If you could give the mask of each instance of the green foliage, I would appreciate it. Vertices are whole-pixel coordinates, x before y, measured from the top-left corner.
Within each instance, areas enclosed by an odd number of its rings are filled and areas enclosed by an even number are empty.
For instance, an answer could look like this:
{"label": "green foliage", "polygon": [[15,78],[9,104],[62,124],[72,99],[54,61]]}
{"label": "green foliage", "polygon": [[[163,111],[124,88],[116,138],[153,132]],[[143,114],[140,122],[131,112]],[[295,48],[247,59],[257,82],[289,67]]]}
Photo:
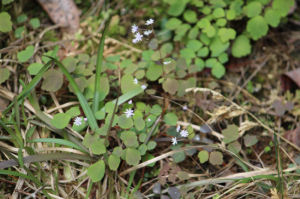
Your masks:
{"label": "green foliage", "polygon": [[41,63],[33,63],[29,65],[27,69],[28,70],[30,75],[34,75],[38,74],[38,73],[43,66],[43,64]]}
{"label": "green foliage", "polygon": [[0,32],[5,32],[3,33],[10,32],[12,29],[12,25],[11,16],[6,12],[1,12],[0,15]]}
{"label": "green foliage", "polygon": [[141,156],[139,151],[133,148],[127,148],[125,151],[125,159],[128,165],[130,165],[134,166],[138,164],[141,159]]}
{"label": "green foliage", "polygon": [[241,35],[237,37],[237,38],[234,42],[232,48],[232,54],[236,57],[242,57],[250,53],[251,51],[251,46],[250,41],[248,37],[244,35]]}
{"label": "green foliage", "polygon": [[97,182],[101,180],[104,176],[105,172],[105,164],[103,160],[100,160],[88,167],[87,171],[87,175],[91,178],[92,182]]}
{"label": "green foliage", "polygon": [[178,118],[175,113],[167,113],[164,117],[164,122],[168,125],[175,126],[177,122]]}
{"label": "green foliage", "polygon": [[199,160],[201,164],[202,164],[208,161],[209,157],[209,153],[205,150],[203,150],[199,152],[198,155]]}
{"label": "green foliage", "polygon": [[223,154],[221,152],[217,151],[213,151],[212,153],[211,151],[209,158],[209,162],[213,165],[221,165],[223,162]]}
{"label": "green foliage", "polygon": [[60,71],[53,69],[49,69],[44,75],[44,80],[42,84],[42,89],[47,91],[54,92],[58,90],[62,87],[63,83],[63,75]]}
{"label": "green foliage", "polygon": [[7,80],[8,80],[8,79],[10,75],[10,71],[6,68],[0,68],[0,84],[1,84]]}
{"label": "green foliage", "polygon": [[250,19],[247,24],[247,30],[249,33],[252,39],[257,40],[266,35],[268,31],[268,25],[265,19],[261,16],[257,16]]}
{"label": "green foliage", "polygon": [[51,124],[55,127],[59,129],[62,129],[66,127],[69,123],[71,119],[71,118],[68,114],[62,113],[58,113],[57,115],[56,113],[51,121]]}
{"label": "green foliage", "polygon": [[222,131],[223,136],[224,134],[224,138],[223,140],[225,144],[227,144],[238,139],[239,136],[238,131],[238,127],[235,125],[228,125],[227,128]]}
{"label": "green foliage", "polygon": [[40,22],[38,18],[32,18],[29,22],[33,29],[39,28],[40,26]]}
{"label": "green foliage", "polygon": [[28,61],[33,55],[34,53],[34,46],[30,45],[31,46],[27,46],[25,50],[18,52],[17,57],[20,62],[24,62]]}
{"label": "green foliage", "polygon": [[118,169],[121,159],[120,161],[120,157],[117,156],[113,154],[111,155],[110,155],[108,159],[108,163],[110,170],[115,171]]}

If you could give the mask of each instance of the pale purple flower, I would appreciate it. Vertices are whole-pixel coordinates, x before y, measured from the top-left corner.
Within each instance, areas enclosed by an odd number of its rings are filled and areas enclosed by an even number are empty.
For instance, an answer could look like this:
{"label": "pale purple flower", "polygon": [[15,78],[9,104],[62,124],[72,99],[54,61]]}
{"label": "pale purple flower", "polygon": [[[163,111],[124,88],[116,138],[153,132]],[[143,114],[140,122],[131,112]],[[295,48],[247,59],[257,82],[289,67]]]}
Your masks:
{"label": "pale purple flower", "polygon": [[185,105],[181,108],[185,111],[188,109],[187,105]]}
{"label": "pale purple flower", "polygon": [[144,31],[144,35],[148,36],[154,31],[150,30],[146,30],[148,31]]}
{"label": "pale purple flower", "polygon": [[179,132],[181,128],[179,124],[176,129],[176,132]]}
{"label": "pale purple flower", "polygon": [[131,26],[131,32],[134,33],[138,31],[138,26],[135,24]]}
{"label": "pale purple flower", "polygon": [[171,141],[173,145],[175,145],[179,142],[177,142],[177,138],[176,137],[172,137]]}
{"label": "pale purple flower", "polygon": [[136,78],[132,81],[134,81],[134,84],[138,84],[138,80]]}
{"label": "pale purple flower", "polygon": [[154,20],[150,18],[150,19],[147,20],[145,24],[146,25],[150,25],[154,23]]}
{"label": "pale purple flower", "polygon": [[181,137],[188,137],[189,134],[187,130],[182,130],[180,133]]}
{"label": "pale purple flower", "polygon": [[82,124],[82,118],[80,117],[76,117],[74,121],[74,125],[79,126]]}
{"label": "pale purple flower", "polygon": [[87,122],[87,118],[84,118],[84,121]]}
{"label": "pale purple flower", "polygon": [[149,117],[147,121],[150,122],[151,122],[151,119]]}
{"label": "pale purple flower", "polygon": [[144,90],[148,87],[145,85],[143,85],[140,87]]}
{"label": "pale purple flower", "polygon": [[171,63],[171,61],[164,61],[163,64],[166,65]]}
{"label": "pale purple flower", "polygon": [[130,100],[129,99],[128,104],[132,104],[132,100]]}
{"label": "pale purple flower", "polygon": [[142,41],[143,35],[138,32],[135,34],[135,38],[131,41],[134,43],[139,43],[137,42]]}
{"label": "pale purple flower", "polygon": [[134,115],[134,111],[131,109],[126,109],[126,111],[124,112],[127,118],[128,118]]}

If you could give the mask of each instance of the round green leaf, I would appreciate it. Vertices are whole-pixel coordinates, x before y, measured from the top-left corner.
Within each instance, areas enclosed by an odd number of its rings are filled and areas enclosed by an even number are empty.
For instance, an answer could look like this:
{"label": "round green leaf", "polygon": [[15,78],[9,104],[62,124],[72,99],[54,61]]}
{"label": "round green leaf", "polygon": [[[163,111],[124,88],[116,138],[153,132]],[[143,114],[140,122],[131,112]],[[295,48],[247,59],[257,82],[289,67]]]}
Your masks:
{"label": "round green leaf", "polygon": [[180,152],[178,152],[172,155],[172,157],[175,163],[179,163],[185,160],[186,156],[184,152],[182,151]]}
{"label": "round green leaf", "polygon": [[106,153],[106,148],[104,142],[106,141],[103,139],[96,139],[98,140],[94,140],[91,145],[91,149],[92,153],[98,155]]}
{"label": "round green leaf", "polygon": [[197,21],[197,16],[196,12],[191,10],[188,10],[184,12],[184,18],[187,22],[192,23],[198,22]]}
{"label": "round green leaf", "polygon": [[141,142],[145,142],[147,135],[146,133],[141,133],[139,136],[139,141]]}
{"label": "round green leaf", "polygon": [[1,84],[7,80],[8,80],[10,75],[10,71],[6,68],[0,68],[0,84]]}
{"label": "round green leaf", "polygon": [[188,34],[188,38],[191,39],[196,39],[199,33],[199,30],[197,26],[195,26],[191,29],[190,30]]}
{"label": "round green leaf", "polygon": [[7,12],[1,12],[0,15],[0,32],[10,32],[12,30],[12,26],[11,17]]}
{"label": "round green leaf", "polygon": [[201,164],[202,164],[208,161],[209,157],[209,153],[205,150],[203,150],[199,152],[198,155],[199,160]]}
{"label": "round green leaf", "polygon": [[140,152],[140,156],[141,154],[142,156],[146,154],[147,149],[147,145],[145,144],[141,144],[138,149],[138,151]]}
{"label": "round green leaf", "polygon": [[65,66],[69,73],[70,72],[74,72],[76,68],[76,66],[77,60],[75,58],[71,57],[66,57],[66,58],[62,60],[62,64]]}
{"label": "round green leaf", "polygon": [[122,132],[120,137],[121,139],[127,147],[138,147],[138,142],[137,137],[135,132],[131,131],[126,131]]}
{"label": "round green leaf", "polygon": [[92,182],[97,182],[101,180],[104,176],[105,172],[105,164],[103,160],[99,160],[99,161],[95,163],[88,167],[87,171],[87,175],[91,178]]}
{"label": "round green leaf", "polygon": [[223,154],[221,152],[215,151],[210,153],[209,162],[213,165],[221,165],[223,162]]}
{"label": "round green leaf", "polygon": [[225,16],[225,12],[223,8],[216,8],[213,12],[213,16],[216,18],[220,18]]}
{"label": "round green leaf", "polygon": [[254,135],[246,135],[244,138],[244,143],[246,147],[249,147],[255,145],[258,141],[256,136]]}
{"label": "round green leaf", "polygon": [[171,30],[175,30],[182,22],[177,18],[172,18],[168,20],[165,26],[166,26],[166,29]]}
{"label": "round green leaf", "polygon": [[189,0],[173,0],[175,1],[171,1],[171,4],[167,12],[169,15],[174,16],[179,16],[185,9],[186,5],[188,1]]}
{"label": "round green leaf", "polygon": [[235,125],[228,125],[227,128],[222,131],[223,136],[224,134],[224,138],[223,140],[225,144],[229,143],[238,139],[239,135],[238,131],[238,127]]}
{"label": "round green leaf", "polygon": [[155,149],[155,148],[157,144],[156,142],[151,140],[151,141],[148,142],[147,147],[149,151]]}
{"label": "round green leaf", "polygon": [[197,56],[202,57],[207,57],[209,53],[209,51],[208,47],[204,47],[202,48],[197,52]]}
{"label": "round green leaf", "polygon": [[177,124],[178,116],[177,118],[176,114],[172,113],[167,113],[164,117],[164,122],[168,125],[174,126]]}
{"label": "round green leaf", "polygon": [[163,70],[162,71],[162,66],[152,63],[152,65],[151,63],[146,73],[146,76],[148,80],[152,81],[156,81],[162,74]]}
{"label": "round green leaf", "polygon": [[51,121],[51,124],[56,128],[61,129],[65,128],[69,123],[71,118],[70,116],[64,113],[58,113],[57,115],[56,113]]}
{"label": "round green leaf", "polygon": [[[17,57],[20,63],[21,62],[25,62],[31,58],[33,56],[34,52],[34,46],[30,45],[31,46],[27,46],[25,50],[18,52]],[[1,15],[0,17],[1,19]]]}
{"label": "round green leaf", "polygon": [[265,19],[261,16],[257,16],[252,18],[247,22],[247,28],[246,28],[250,35],[252,39],[257,40],[263,36],[265,36],[267,34],[268,30],[268,25]]}
{"label": "round green leaf", "polygon": [[120,157],[117,156],[113,154],[111,155],[110,155],[108,159],[108,163],[110,170],[115,171],[118,169],[120,162]]}
{"label": "round green leaf", "polygon": [[196,52],[197,51],[204,45],[198,40],[189,40],[187,44],[187,48],[191,49]]}
{"label": "round green leaf", "polygon": [[35,29],[39,27],[40,27],[40,22],[38,18],[32,18],[29,22],[33,29]]}
{"label": "round green leaf", "polygon": [[140,155],[139,151],[133,148],[127,148],[125,154],[125,159],[128,165],[130,165],[134,166],[138,164],[141,159],[141,155]]}
{"label": "round green leaf", "polygon": [[206,27],[211,25],[210,21],[208,20],[210,19],[204,18],[203,18],[199,20],[197,24],[198,27],[202,29],[204,29]]}
{"label": "round green leaf", "polygon": [[236,35],[236,31],[234,29],[230,28],[220,28],[218,32],[218,34],[220,37],[222,42],[224,43],[230,40],[235,39]]}
{"label": "round green leaf", "polygon": [[43,77],[44,79],[43,83],[42,84],[42,89],[47,91],[54,92],[58,90],[62,87],[63,83],[63,75],[60,71],[53,69],[51,69],[46,72],[45,72]]}
{"label": "round green leaf", "polygon": [[212,68],[212,75],[213,75],[217,78],[219,79],[224,76],[226,70],[225,69],[225,68],[221,63],[217,62]]}
{"label": "round green leaf", "polygon": [[123,129],[128,129],[132,127],[133,125],[133,123],[132,118],[127,118],[125,114],[124,114],[120,116],[118,120],[118,125]]}
{"label": "round green leaf", "polygon": [[65,113],[68,115],[72,118],[73,117],[80,115],[81,111],[80,113],[80,110],[78,106],[76,106],[71,108]]}
{"label": "round green leaf", "polygon": [[31,63],[27,69],[28,70],[30,75],[36,75],[40,70],[43,66],[43,64],[41,63],[32,63],[32,65]]}
{"label": "round green leaf", "polygon": [[139,84],[135,84],[133,76],[129,74],[126,75],[124,75],[121,79],[121,90],[123,94],[136,89],[141,86]]}
{"label": "round green leaf", "polygon": [[235,57],[242,57],[247,55],[251,53],[251,46],[249,38],[244,35],[241,35],[237,37],[233,44],[232,49],[232,55]]}
{"label": "round green leaf", "polygon": [[261,13],[262,9],[262,4],[260,2],[256,1],[253,1],[251,2],[244,7],[244,10],[247,16],[250,18],[257,16]]}
{"label": "round green leaf", "polygon": [[233,141],[235,142],[232,142],[227,146],[228,150],[234,153],[234,154],[238,154],[240,152],[241,148],[241,146],[239,142],[237,141]]}
{"label": "round green leaf", "polygon": [[134,124],[135,128],[139,131],[142,131],[145,127],[145,120],[144,122],[143,118],[139,117],[139,118],[134,119]]}
{"label": "round green leaf", "polygon": [[177,80],[176,79],[168,78],[167,80],[163,82],[162,86],[164,90],[165,91],[171,94],[172,95],[173,95],[177,92],[179,85]]}
{"label": "round green leaf", "polygon": [[289,12],[292,6],[295,5],[295,1],[293,0],[274,0],[272,4],[272,8],[276,10],[278,10],[278,12],[281,17],[286,17]]}
{"label": "round green leaf", "polygon": [[279,25],[280,21],[280,16],[278,12],[278,11],[272,9],[268,9],[265,11],[265,15],[264,17],[266,21],[269,25],[273,27],[277,27]]}

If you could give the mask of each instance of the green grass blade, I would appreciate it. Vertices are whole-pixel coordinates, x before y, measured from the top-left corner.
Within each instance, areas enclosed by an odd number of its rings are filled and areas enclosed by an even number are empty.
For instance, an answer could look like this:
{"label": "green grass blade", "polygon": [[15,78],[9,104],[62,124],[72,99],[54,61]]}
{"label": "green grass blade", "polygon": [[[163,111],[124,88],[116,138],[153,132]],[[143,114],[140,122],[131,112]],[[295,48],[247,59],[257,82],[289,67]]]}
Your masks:
{"label": "green grass blade", "polygon": [[14,103],[18,103],[28,95],[40,81],[42,79],[43,75],[48,69],[50,66],[52,62],[50,61],[45,65],[43,66],[35,77],[30,81],[28,85],[25,86],[23,90],[9,106],[4,110],[2,114],[4,115],[13,107]]}
{"label": "green grass blade", "polygon": [[37,143],[38,142],[52,143],[57,144],[68,146],[79,150],[82,151],[83,151],[83,149],[77,145],[70,141],[62,139],[52,138],[37,138],[39,139],[30,140],[29,142]]}
{"label": "green grass blade", "polygon": [[97,59],[96,66],[96,70],[94,90],[94,95],[92,108],[94,113],[97,111],[98,111],[100,101],[99,96],[100,98],[100,91],[99,93],[100,85],[100,80],[102,69],[103,55],[105,39],[106,34],[107,34],[110,21],[111,17],[110,16],[105,25],[105,26],[98,49]]}
{"label": "green grass blade", "polygon": [[6,126],[5,122],[1,119],[0,120],[0,125],[3,129],[9,133],[9,135],[13,138],[12,141],[17,147],[21,147],[22,145],[22,141],[21,139],[23,138],[19,138],[12,130],[12,128]]}
{"label": "green grass blade", "polygon": [[49,57],[50,59],[54,61],[61,70],[68,80],[74,92],[78,99],[87,119],[89,125],[93,131],[97,129],[98,127],[97,122],[93,113],[87,101],[81,92],[74,79],[61,62],[52,57]]}

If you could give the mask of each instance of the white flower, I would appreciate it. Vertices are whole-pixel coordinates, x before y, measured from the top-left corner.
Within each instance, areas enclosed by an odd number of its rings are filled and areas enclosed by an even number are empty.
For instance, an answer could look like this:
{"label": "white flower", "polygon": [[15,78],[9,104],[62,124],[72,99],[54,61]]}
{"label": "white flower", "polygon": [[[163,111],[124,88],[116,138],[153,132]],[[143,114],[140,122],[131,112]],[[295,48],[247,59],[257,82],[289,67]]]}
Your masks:
{"label": "white flower", "polygon": [[138,84],[138,81],[135,77],[134,82],[134,84]]}
{"label": "white flower", "polygon": [[140,87],[144,90],[148,87],[145,85],[143,85]]}
{"label": "white flower", "polygon": [[131,109],[125,109],[127,110],[123,113],[125,113],[127,118],[128,118],[134,115],[134,111]]}
{"label": "white flower", "polygon": [[84,121],[87,122],[87,118],[84,118]]}
{"label": "white flower", "polygon": [[176,137],[172,137],[171,141],[173,145],[176,145],[177,143],[177,138]]}
{"label": "white flower", "polygon": [[187,105],[184,105],[182,108],[184,111],[188,109]]}
{"label": "white flower", "polygon": [[188,137],[189,134],[187,130],[182,130],[180,133],[181,137]]}
{"label": "white flower", "polygon": [[82,118],[80,117],[76,117],[74,121],[74,125],[79,126],[82,124]]}
{"label": "white flower", "polygon": [[171,61],[164,61],[163,64],[166,65],[171,63]]}
{"label": "white flower", "polygon": [[142,41],[143,35],[138,32],[135,34],[135,38],[131,41],[134,43],[138,43],[136,42]]}
{"label": "white flower", "polygon": [[145,25],[150,25],[154,23],[154,20],[152,19],[150,19],[146,21]]}
{"label": "white flower", "polygon": [[129,103],[127,104],[132,104],[132,100],[131,100],[127,102]]}
{"label": "white flower", "polygon": [[152,30],[146,30],[148,31],[144,31],[144,35],[149,36],[152,32]]}
{"label": "white flower", "polygon": [[151,120],[152,119],[148,118],[148,122],[151,122]]}
{"label": "white flower", "polygon": [[131,26],[131,32],[134,33],[138,31],[138,26],[135,24]]}
{"label": "white flower", "polygon": [[181,127],[180,126],[179,124],[176,129],[176,132],[179,132]]}

